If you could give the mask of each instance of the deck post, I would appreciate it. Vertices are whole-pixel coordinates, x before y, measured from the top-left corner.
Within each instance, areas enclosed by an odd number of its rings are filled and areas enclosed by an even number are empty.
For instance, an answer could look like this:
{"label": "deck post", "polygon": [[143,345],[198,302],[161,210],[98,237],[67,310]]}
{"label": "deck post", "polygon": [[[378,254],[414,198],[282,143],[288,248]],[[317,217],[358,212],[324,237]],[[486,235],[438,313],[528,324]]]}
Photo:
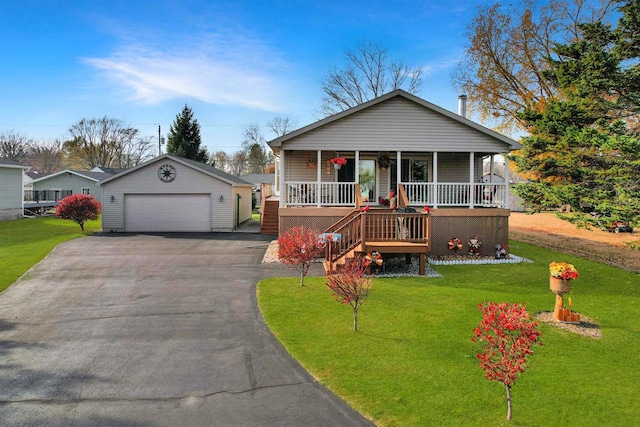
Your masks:
{"label": "deck post", "polygon": [[419,275],[424,276],[426,273],[426,254],[424,253],[420,253],[419,256]]}

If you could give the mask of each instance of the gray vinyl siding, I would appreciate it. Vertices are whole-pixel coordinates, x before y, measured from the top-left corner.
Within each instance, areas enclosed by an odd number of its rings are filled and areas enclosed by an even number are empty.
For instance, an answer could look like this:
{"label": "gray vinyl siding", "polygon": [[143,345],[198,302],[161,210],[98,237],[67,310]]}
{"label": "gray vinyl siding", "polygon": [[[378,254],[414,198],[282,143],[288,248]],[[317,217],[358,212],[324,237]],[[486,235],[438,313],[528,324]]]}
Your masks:
{"label": "gray vinyl siding", "polygon": [[[97,185],[97,182],[74,174],[64,173],[33,183],[33,190],[39,190],[37,191],[56,189],[67,190],[71,190],[73,194],[78,194],[82,192],[82,188],[89,188],[89,194],[91,195],[100,201],[102,198],[102,191],[101,187]],[[105,174],[105,178],[109,176]]]}
{"label": "gray vinyl siding", "polygon": [[300,135],[282,143],[282,148],[286,150],[324,150],[347,151],[398,151],[431,152],[435,151],[460,152],[506,152],[510,150],[507,144],[479,131],[404,98],[396,97]]}
{"label": "gray vinyl siding", "polygon": [[23,190],[22,175],[24,170],[17,168],[8,168],[0,167],[0,220],[16,219],[21,217],[22,210]]}
{"label": "gray vinyl siding", "polygon": [[[234,199],[233,208],[233,214],[234,228],[246,221],[252,218],[252,211],[251,207],[252,203],[252,187],[242,187],[238,186],[233,188]],[[241,196],[239,204],[240,209],[239,212],[239,223],[236,223],[236,206],[235,199],[237,193]]]}
{"label": "gray vinyl siding", "polygon": [[[212,231],[231,231],[233,227],[233,190],[232,185],[169,159],[162,159],[123,176],[102,184],[103,203],[103,231],[124,231],[124,194],[201,194],[206,193],[211,195],[211,227]],[[168,184],[159,180],[157,173],[160,166],[166,163],[173,165],[176,169],[176,179]],[[110,201],[111,195],[115,196],[114,201]],[[220,203],[220,196],[224,198]]]}

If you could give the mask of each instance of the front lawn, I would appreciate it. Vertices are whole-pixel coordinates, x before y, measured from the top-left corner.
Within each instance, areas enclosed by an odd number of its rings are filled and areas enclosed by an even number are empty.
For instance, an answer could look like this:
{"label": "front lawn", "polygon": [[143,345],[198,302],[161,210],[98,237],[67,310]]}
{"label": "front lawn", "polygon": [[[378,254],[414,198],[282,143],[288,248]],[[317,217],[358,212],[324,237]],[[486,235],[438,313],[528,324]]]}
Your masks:
{"label": "front lawn", "polygon": [[[291,354],[315,377],[356,409],[380,425],[398,426],[451,425],[522,425],[531,426],[564,425],[596,426],[605,425],[635,425],[640,416],[640,407],[637,403],[640,359],[640,280],[638,275],[601,264],[514,242],[509,247],[514,253],[536,261],[523,264],[437,267],[443,279],[397,278],[374,279],[371,294],[359,313],[359,332],[353,333],[351,309],[333,300],[322,278],[307,278],[302,289],[297,278],[270,279],[260,282],[257,289],[260,308],[267,324]],[[575,264],[580,273],[571,293],[575,310],[596,320],[602,329],[603,338],[598,341],[541,324],[543,347],[536,347],[530,366],[513,388],[514,416],[510,424],[506,420],[505,390],[503,386],[485,379],[476,359],[477,347],[470,339],[482,316],[476,306],[483,301],[526,302],[530,313],[553,310],[555,297],[549,289],[548,264],[552,261],[568,261]]]}
{"label": "front lawn", "polygon": [[0,222],[0,291],[4,290],[34,265],[44,258],[58,244],[71,239],[88,235],[101,230],[101,219],[86,222],[84,233],[77,223],[53,217],[39,217]]}

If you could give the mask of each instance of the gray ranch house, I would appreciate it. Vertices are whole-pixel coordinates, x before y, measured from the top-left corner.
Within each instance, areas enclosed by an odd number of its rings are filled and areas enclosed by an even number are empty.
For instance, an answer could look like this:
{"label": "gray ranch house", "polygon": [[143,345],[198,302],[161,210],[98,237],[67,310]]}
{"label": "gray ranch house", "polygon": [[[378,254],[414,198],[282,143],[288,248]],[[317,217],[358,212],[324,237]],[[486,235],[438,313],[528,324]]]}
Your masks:
{"label": "gray ranch house", "polygon": [[[504,164],[505,177],[498,182],[493,182],[496,159],[506,163],[504,155],[521,147],[518,143],[496,132],[402,90],[396,90],[387,94],[294,131],[268,143],[277,158],[276,182],[270,194],[264,195],[263,213],[268,216],[277,215],[277,231],[281,233],[294,226],[303,225],[331,234],[340,234],[341,243],[334,245],[331,264],[355,253],[419,253],[422,264],[426,253],[449,254],[448,241],[456,237],[464,242],[464,254],[469,239],[476,236],[483,242],[482,254],[493,254],[495,245],[508,245],[509,190],[508,164]],[[461,113],[466,98],[461,97]]]}
{"label": "gray ranch house", "polygon": [[169,154],[165,154],[137,166],[102,180],[99,184],[102,188],[102,227],[104,231],[121,232],[230,232],[243,223],[251,219],[252,184],[208,165]]}
{"label": "gray ranch house", "polygon": [[59,172],[48,174],[39,177],[31,173],[32,180],[27,184],[33,192],[30,201],[34,201],[37,197],[41,202],[44,197],[56,201],[70,194],[82,194],[94,196],[97,200],[101,200],[102,196],[101,188],[98,184],[99,181],[113,175],[113,173],[107,173],[100,171],[85,171],[68,169]]}
{"label": "gray ranch house", "polygon": [[30,168],[22,165],[12,160],[4,158],[0,158],[0,220],[8,220],[21,218],[23,215],[23,181],[24,171],[28,171]]}

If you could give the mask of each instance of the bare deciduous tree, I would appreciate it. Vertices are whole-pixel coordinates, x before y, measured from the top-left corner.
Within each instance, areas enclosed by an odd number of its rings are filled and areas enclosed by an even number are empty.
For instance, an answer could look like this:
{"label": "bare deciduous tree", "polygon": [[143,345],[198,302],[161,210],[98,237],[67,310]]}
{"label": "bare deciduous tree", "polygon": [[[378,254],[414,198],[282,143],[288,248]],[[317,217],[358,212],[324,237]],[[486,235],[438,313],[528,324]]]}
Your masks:
{"label": "bare deciduous tree", "polygon": [[114,165],[119,168],[130,168],[136,166],[141,163],[154,157],[156,146],[152,137],[138,137],[127,141],[123,141],[123,145],[118,149]]}
{"label": "bare deciduous tree", "polygon": [[138,134],[138,130],[130,127],[125,127],[122,121],[104,116],[98,119],[83,119],[72,126],[69,130],[73,140],[66,142],[67,148],[79,157],[89,169],[97,166],[114,167],[118,167],[115,163],[117,158],[123,147],[131,141]]}
{"label": "bare deciduous tree", "polygon": [[50,141],[41,141],[32,145],[25,161],[28,166],[31,166],[32,170],[41,173],[52,173],[64,169],[65,156],[62,147],[63,143],[59,140],[54,140]]}
{"label": "bare deciduous tree", "polygon": [[388,50],[381,45],[368,41],[361,41],[354,50],[347,50],[345,54],[346,63],[343,69],[334,68],[327,76],[322,83],[322,89],[325,95],[322,100],[321,112],[326,116],[351,108],[389,92],[400,88],[415,94],[420,90],[422,82],[421,78],[422,68],[413,68],[399,61],[390,61]]}
{"label": "bare deciduous tree", "polygon": [[230,157],[225,151],[219,150],[212,154],[209,158],[210,164],[214,167],[225,172],[229,173],[231,172],[230,161]]}
{"label": "bare deciduous tree", "polygon": [[241,176],[246,174],[247,168],[248,158],[247,154],[243,149],[234,153],[230,162],[230,173],[237,176]]}
{"label": "bare deciduous tree", "polygon": [[0,134],[0,157],[6,158],[21,163],[25,161],[33,143],[31,139],[24,135],[12,132]]}
{"label": "bare deciduous tree", "polygon": [[271,130],[276,137],[280,137],[292,131],[298,125],[295,121],[288,117],[275,117],[267,123],[267,127]]}
{"label": "bare deciduous tree", "polygon": [[614,2],[610,0],[601,0],[595,3],[584,0],[576,0],[570,3],[559,0],[552,0],[547,4],[541,5],[533,0],[526,0],[520,3],[503,6],[497,3],[492,6],[480,6],[466,34],[469,43],[466,48],[465,56],[452,75],[453,85],[458,91],[469,95],[469,112],[478,114],[482,120],[493,120],[501,131],[509,133],[517,130],[521,126],[516,113],[526,108],[542,108],[547,100],[556,96],[557,92],[544,77],[544,72],[549,68],[547,59],[554,57],[553,48],[555,44],[575,41],[579,33],[578,24],[585,21],[594,22],[606,20]]}

